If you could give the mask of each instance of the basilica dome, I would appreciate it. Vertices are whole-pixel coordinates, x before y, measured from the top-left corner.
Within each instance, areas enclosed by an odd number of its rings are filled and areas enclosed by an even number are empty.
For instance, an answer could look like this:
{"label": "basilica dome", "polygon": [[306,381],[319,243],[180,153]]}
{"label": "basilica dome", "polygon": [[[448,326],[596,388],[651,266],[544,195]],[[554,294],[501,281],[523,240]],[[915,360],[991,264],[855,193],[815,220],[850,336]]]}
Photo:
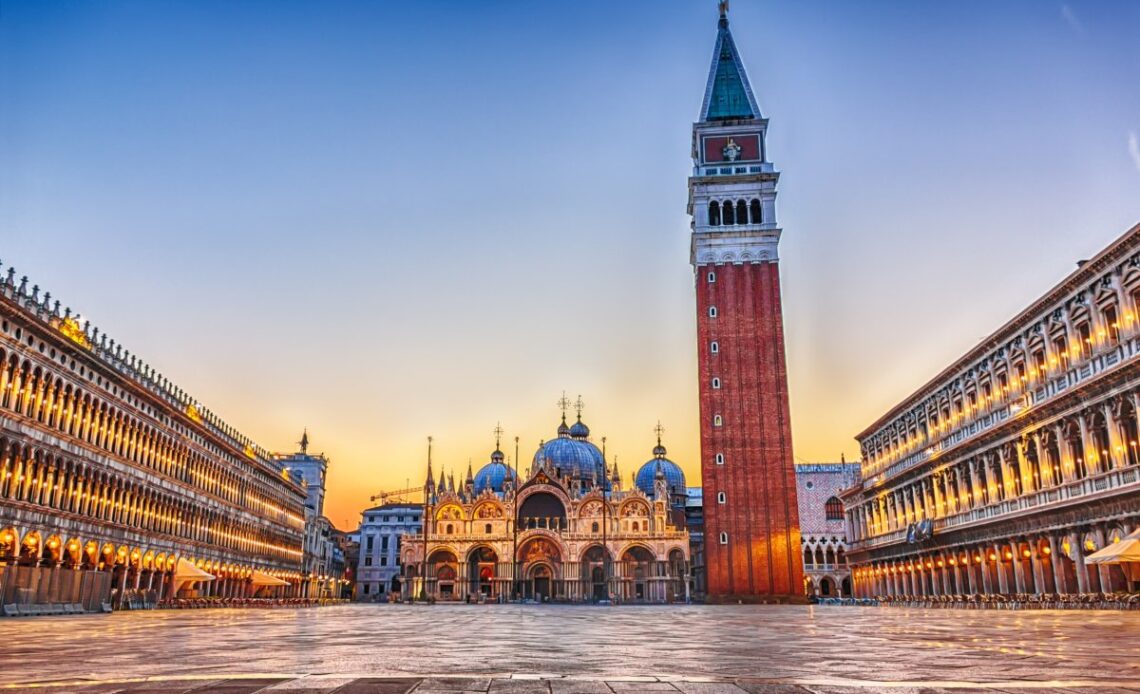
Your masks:
{"label": "basilica dome", "polygon": [[564,419],[558,429],[558,437],[541,445],[533,458],[531,474],[535,473],[546,463],[568,477],[586,480],[597,479],[600,483],[606,480],[605,464],[602,453],[596,446],[585,438],[589,432],[588,427],[580,420],[572,427],[568,427]]}
{"label": "basilica dome", "polygon": [[475,494],[480,494],[485,489],[489,489],[493,492],[499,494],[503,493],[507,479],[514,479],[514,472],[504,462],[504,457],[502,451],[496,450],[491,457],[491,461],[482,467],[475,475],[473,485]]}
{"label": "basilica dome", "polygon": [[658,469],[660,469],[665,479],[669,496],[675,498],[685,496],[687,492],[685,476],[680,466],[665,457],[667,452],[664,446],[659,441],[653,452],[654,457],[642,465],[636,474],[635,481],[636,486],[649,497],[653,497],[655,492],[654,487]]}

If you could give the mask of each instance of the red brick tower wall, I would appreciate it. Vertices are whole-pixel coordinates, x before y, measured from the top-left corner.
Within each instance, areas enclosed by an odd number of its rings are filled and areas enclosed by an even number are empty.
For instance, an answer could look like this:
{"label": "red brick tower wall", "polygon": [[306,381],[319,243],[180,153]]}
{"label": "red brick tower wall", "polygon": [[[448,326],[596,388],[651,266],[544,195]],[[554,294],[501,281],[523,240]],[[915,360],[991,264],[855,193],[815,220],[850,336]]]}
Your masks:
{"label": "red brick tower wall", "polygon": [[[778,263],[772,262],[696,266],[702,474],[704,493],[705,546],[708,594],[713,601],[802,601],[803,573],[792,449]],[[728,532],[728,545],[721,544],[720,533]],[[719,353],[711,353],[712,341],[718,342]],[[724,454],[724,464],[716,464],[716,454]],[[712,388],[713,378],[720,378],[720,389]],[[720,414],[723,424],[715,427],[714,418]],[[709,307],[716,307],[717,316],[710,318]],[[707,281],[710,270],[717,276],[714,282]],[[719,492],[725,493],[725,503],[718,503]]]}

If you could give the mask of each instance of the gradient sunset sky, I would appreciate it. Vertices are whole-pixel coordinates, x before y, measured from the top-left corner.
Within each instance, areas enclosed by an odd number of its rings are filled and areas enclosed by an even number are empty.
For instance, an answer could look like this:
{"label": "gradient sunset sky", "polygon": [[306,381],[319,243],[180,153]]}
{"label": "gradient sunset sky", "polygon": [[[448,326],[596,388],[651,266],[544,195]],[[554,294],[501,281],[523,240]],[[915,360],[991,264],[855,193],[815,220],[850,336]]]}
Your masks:
{"label": "gradient sunset sky", "polygon": [[[539,440],[554,437],[561,391],[586,400],[585,419],[628,477],[650,454],[658,419],[671,457],[699,484],[694,305],[685,208],[691,129],[703,92],[716,31],[715,1],[437,2],[4,2],[0,6],[0,258],[78,311],[264,447],[289,452],[306,426],[314,449],[332,457],[326,513],[339,527],[355,527],[371,493],[423,479],[427,435],[435,436],[436,463],[459,473],[488,460],[497,421],[528,464]],[[1140,219],[1140,2],[756,2],[733,0],[730,23],[769,127],[769,156],[781,172],[778,207],[795,452],[800,463],[858,457],[852,436]]]}

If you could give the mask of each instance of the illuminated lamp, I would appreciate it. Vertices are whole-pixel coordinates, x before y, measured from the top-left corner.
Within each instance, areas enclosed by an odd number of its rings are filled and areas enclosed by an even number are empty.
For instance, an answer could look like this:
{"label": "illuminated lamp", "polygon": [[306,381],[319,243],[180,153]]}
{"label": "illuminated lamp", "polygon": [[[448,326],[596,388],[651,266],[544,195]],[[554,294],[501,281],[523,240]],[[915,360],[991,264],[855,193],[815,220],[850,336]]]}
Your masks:
{"label": "illuminated lamp", "polygon": [[38,539],[34,536],[26,538],[25,543],[30,546],[36,546],[38,543]]}
{"label": "illuminated lamp", "polygon": [[1028,548],[1024,549],[1023,549],[1022,553],[1024,558],[1030,558],[1032,554],[1030,550]]}
{"label": "illuminated lamp", "polygon": [[49,540],[48,545],[51,549],[55,549],[60,545],[59,540],[53,538]]}
{"label": "illuminated lamp", "polygon": [[988,556],[990,561],[993,562],[997,560],[997,554],[991,551]]}
{"label": "illuminated lamp", "polygon": [[1047,546],[1044,546],[1041,551],[1045,556],[1049,556],[1051,553],[1051,547]]}
{"label": "illuminated lamp", "polygon": [[6,543],[10,543],[14,538],[11,532],[4,532],[0,537],[0,541]]}
{"label": "illuminated lamp", "polygon": [[975,563],[981,563],[983,558],[981,554],[979,554],[975,556]]}
{"label": "illuminated lamp", "polygon": [[73,540],[68,545],[68,549],[73,552],[77,551],[79,547],[79,543],[78,542]]}

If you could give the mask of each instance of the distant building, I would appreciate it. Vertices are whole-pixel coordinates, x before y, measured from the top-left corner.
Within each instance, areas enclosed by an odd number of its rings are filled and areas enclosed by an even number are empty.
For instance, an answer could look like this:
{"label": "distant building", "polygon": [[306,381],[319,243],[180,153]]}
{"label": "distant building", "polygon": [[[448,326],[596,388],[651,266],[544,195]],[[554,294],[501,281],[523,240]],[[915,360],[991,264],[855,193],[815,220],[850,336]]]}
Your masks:
{"label": "distant building", "polygon": [[400,552],[405,535],[418,533],[422,528],[423,505],[414,503],[388,503],[363,511],[357,548],[355,599],[361,601],[379,601],[388,599],[389,594],[401,595],[401,575]]}
{"label": "distant building", "polygon": [[307,452],[309,442],[306,430],[299,443],[300,451],[290,454],[275,454],[274,458],[291,477],[305,489],[305,530],[302,563],[303,594],[307,597],[334,597],[338,595],[337,581],[343,578],[343,553],[337,558],[339,548],[333,538],[334,527],[329,519],[323,515],[323,505],[326,489],[326,479],[329,460],[324,454],[311,454]]}
{"label": "distant building", "polygon": [[406,539],[401,548],[405,594],[439,600],[505,600],[517,597],[542,601],[588,601],[613,599],[641,602],[678,602],[689,598],[689,538],[684,518],[685,481],[679,467],[667,460],[660,442],[651,459],[637,472],[633,489],[623,489],[617,467],[608,463],[604,452],[590,440],[590,429],[579,419],[572,427],[566,423],[566,403],[556,437],[540,445],[524,478],[507,466],[497,443],[488,463],[475,474],[469,466],[466,477],[441,474],[437,483],[430,464],[425,482],[426,522],[423,533]]}
{"label": "distant building", "polygon": [[703,491],[701,487],[688,487],[684,508],[685,522],[689,535],[691,575],[690,579],[691,589],[691,596],[695,599],[702,599],[706,592],[706,586],[704,556],[704,524]]}
{"label": "distant building", "polygon": [[852,593],[850,570],[847,563],[847,538],[845,532],[844,510],[839,494],[857,481],[860,469],[858,463],[832,463],[802,464],[796,465],[796,485],[805,578],[805,591],[807,595],[821,597],[850,597]]}

